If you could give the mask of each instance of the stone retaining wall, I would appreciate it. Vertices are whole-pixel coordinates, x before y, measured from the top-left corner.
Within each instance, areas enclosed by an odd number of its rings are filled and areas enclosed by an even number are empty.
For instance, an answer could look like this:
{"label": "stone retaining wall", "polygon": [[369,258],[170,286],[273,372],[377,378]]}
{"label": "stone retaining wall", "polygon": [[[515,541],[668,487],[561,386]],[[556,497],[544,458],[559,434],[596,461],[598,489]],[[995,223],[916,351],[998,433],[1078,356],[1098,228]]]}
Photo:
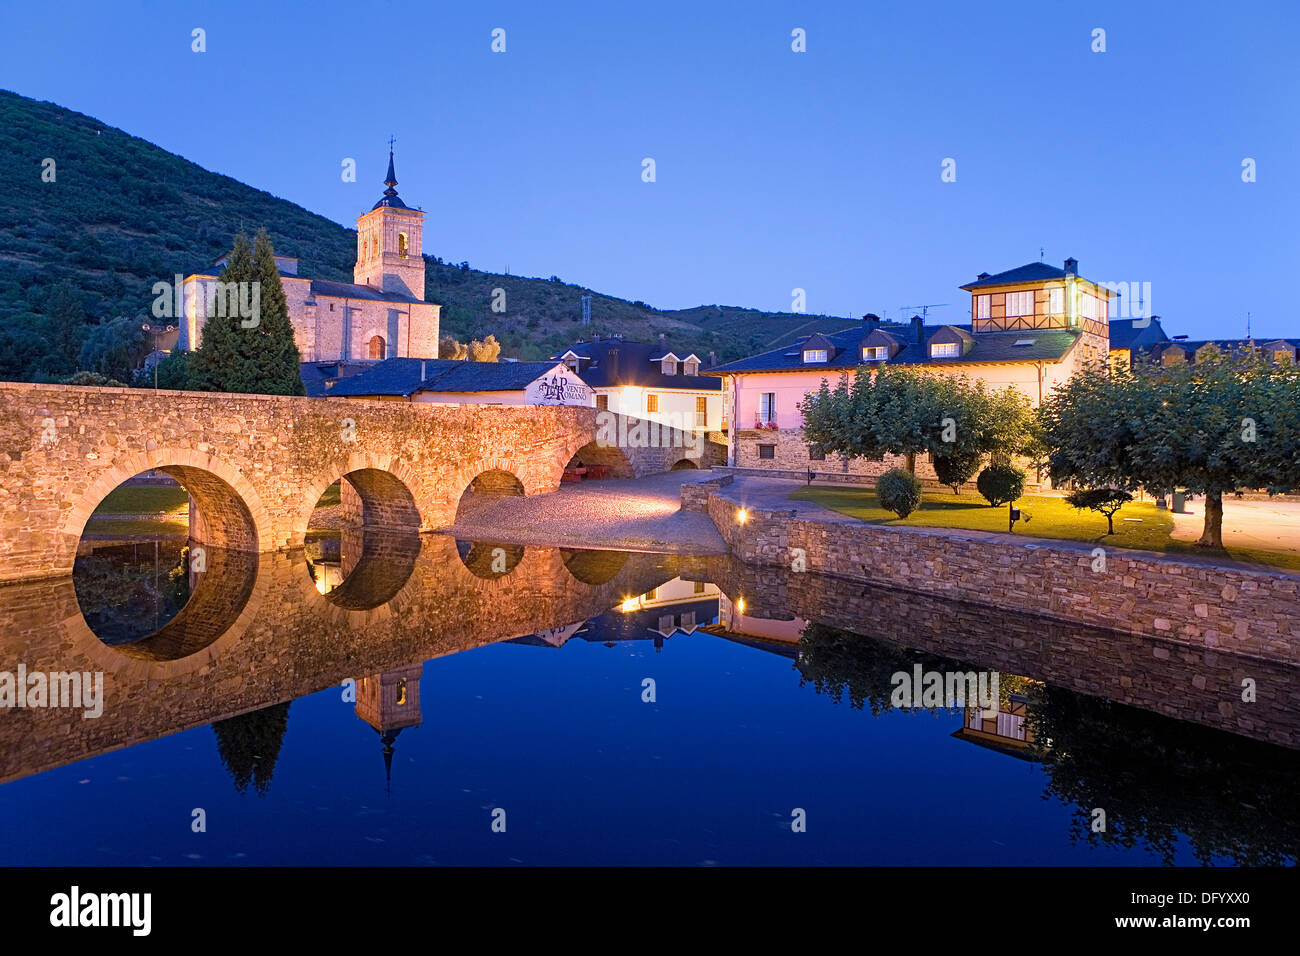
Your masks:
{"label": "stone retaining wall", "polygon": [[708,482],[693,486],[683,508],[707,512],[737,558],[753,565],[801,567],[812,572],[1030,613],[1125,632],[1155,635],[1180,644],[1300,664],[1300,576],[1114,548],[1104,549],[1105,570],[1092,570],[1100,563],[1094,547],[1081,543],[1024,538],[1012,535],[874,526],[836,515],[816,520],[798,517],[795,511],[747,509],[744,522],[737,518],[742,505],[721,486]]}

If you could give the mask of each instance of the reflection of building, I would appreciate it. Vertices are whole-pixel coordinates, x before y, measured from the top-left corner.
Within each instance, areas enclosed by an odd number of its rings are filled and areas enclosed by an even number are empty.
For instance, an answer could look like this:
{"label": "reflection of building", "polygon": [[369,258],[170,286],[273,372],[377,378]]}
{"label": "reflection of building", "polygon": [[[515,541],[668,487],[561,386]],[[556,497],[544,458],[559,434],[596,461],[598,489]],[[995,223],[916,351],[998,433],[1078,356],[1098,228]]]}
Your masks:
{"label": "reflection of building", "polygon": [[573,638],[611,646],[630,641],[652,640],[657,651],[662,650],[665,641],[679,633],[688,634],[717,620],[720,592],[715,585],[675,578],[642,595],[625,599],[615,608],[593,619],[515,639],[509,642],[534,646],[560,647]]}
{"label": "reflection of building", "polygon": [[768,640],[797,643],[807,625],[807,620],[791,615],[783,615],[779,617],[757,617],[746,614],[744,598],[738,597],[734,602],[721,594],[719,602],[719,625],[728,632]]}
{"label": "reflection of building", "polygon": [[420,710],[419,683],[423,667],[422,662],[390,670],[358,681],[355,708],[357,716],[375,729],[382,741],[387,780],[391,782],[391,766],[395,740],[401,730],[419,725],[422,721]]}
{"label": "reflection of building", "polygon": [[974,707],[966,709],[962,728],[953,733],[953,737],[1024,759],[1036,759],[1027,752],[1034,739],[1032,729],[1028,722],[1027,698],[1023,694],[1011,693],[1007,702],[999,703],[998,713],[993,717],[985,717],[982,708]]}

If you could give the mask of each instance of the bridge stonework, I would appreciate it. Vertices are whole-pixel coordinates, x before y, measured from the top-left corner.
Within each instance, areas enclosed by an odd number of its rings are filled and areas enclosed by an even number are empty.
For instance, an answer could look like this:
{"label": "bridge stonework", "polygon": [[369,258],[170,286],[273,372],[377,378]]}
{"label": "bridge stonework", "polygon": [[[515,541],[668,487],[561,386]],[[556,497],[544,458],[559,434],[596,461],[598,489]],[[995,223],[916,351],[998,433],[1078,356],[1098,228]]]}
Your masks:
{"label": "bridge stonework", "polygon": [[[566,464],[582,449],[621,459],[627,472],[638,476],[664,471],[690,455],[688,437],[664,428],[658,447],[596,448],[599,413],[595,409],[545,406],[448,405],[29,384],[0,382],[0,581],[70,574],[85,522],[107,494],[128,478],[156,468],[173,475],[189,492],[198,514],[191,524],[194,540],[217,547],[264,552],[300,547],[317,500],[340,477],[370,525],[432,531],[452,524],[462,495],[477,476],[490,471],[509,472],[528,496],[557,490]],[[704,467],[712,463],[715,451],[705,442]]]}

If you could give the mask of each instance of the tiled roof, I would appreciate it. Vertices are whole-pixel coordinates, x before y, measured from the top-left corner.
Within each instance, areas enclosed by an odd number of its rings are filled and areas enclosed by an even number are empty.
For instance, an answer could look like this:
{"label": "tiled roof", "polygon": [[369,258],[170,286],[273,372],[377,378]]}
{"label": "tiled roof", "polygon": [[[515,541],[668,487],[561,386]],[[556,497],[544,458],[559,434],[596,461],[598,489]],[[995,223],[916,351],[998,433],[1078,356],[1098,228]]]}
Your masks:
{"label": "tiled roof", "polygon": [[687,376],[679,372],[675,375],[663,375],[660,363],[654,360],[670,351],[666,346],[629,342],[618,339],[576,343],[556,353],[556,360],[570,351],[584,359],[580,364],[578,375],[590,387],[614,387],[628,385],[661,389],[721,390],[721,383],[718,379],[703,377],[707,370],[702,363],[699,375]]}
{"label": "tiled roof", "polygon": [[411,304],[413,303],[424,304],[424,300],[402,293],[380,291],[367,285],[311,279],[311,294],[339,298],[353,298]]}
{"label": "tiled roof", "polygon": [[362,373],[377,364],[377,360],[339,360],[328,362],[302,362],[300,366],[301,377],[309,397],[317,397],[328,393],[327,383]]}
{"label": "tiled roof", "polygon": [[977,279],[973,282],[959,287],[964,290],[982,287],[1018,283],[1026,283],[1065,278],[1067,274],[1064,270],[1041,262],[1034,262],[996,274]]}
{"label": "tiled roof", "polygon": [[486,392],[522,390],[534,381],[552,371],[557,363],[549,362],[472,362],[468,361],[410,358],[392,358],[377,363],[367,371],[339,380],[326,394],[333,396],[393,395],[407,397],[419,391],[438,392]]}
{"label": "tiled roof", "polygon": [[970,325],[952,325],[948,327],[973,338],[973,346],[960,357],[930,359],[924,344],[945,325],[929,325],[923,327],[922,342],[918,343],[912,327],[881,327],[903,343],[903,348],[889,359],[881,362],[866,362],[861,359],[861,344],[870,332],[865,326],[858,326],[825,335],[836,348],[827,362],[804,363],[802,359],[803,340],[790,346],[718,366],[708,370],[703,374],[714,375],[767,371],[815,371],[819,369],[846,369],[883,364],[896,365],[958,365],[1029,361],[1058,361],[1067,354],[1081,335],[1080,331],[1060,329],[970,334]]}
{"label": "tiled roof", "polygon": [[1194,361],[1196,351],[1208,344],[1213,344],[1226,354],[1239,355],[1251,348],[1262,349],[1275,343],[1284,343],[1292,350],[1294,358],[1300,347],[1300,338],[1261,337],[1256,339],[1193,340],[1181,339],[1162,341],[1149,348],[1151,357],[1158,359],[1167,351],[1176,346],[1184,351],[1187,362]]}
{"label": "tiled roof", "polygon": [[1129,350],[1147,348],[1157,343],[1169,340],[1162,327],[1158,316],[1147,319],[1111,319],[1108,324],[1109,328],[1109,347],[1113,350],[1125,349]]}

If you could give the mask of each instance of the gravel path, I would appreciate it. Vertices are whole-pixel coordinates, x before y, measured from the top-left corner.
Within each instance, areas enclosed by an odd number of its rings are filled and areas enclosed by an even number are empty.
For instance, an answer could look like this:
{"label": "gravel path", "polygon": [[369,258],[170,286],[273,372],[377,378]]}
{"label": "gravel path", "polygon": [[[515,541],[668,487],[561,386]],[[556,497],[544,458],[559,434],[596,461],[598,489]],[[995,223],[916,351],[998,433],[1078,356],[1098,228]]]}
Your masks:
{"label": "gravel path", "polygon": [[725,543],[707,515],[680,511],[680,485],[713,477],[710,473],[690,470],[672,472],[636,479],[589,481],[564,485],[554,493],[524,497],[493,498],[463,509],[455,525],[443,530],[462,539],[504,543],[558,545],[602,549],[636,550],[688,554],[726,553]]}

